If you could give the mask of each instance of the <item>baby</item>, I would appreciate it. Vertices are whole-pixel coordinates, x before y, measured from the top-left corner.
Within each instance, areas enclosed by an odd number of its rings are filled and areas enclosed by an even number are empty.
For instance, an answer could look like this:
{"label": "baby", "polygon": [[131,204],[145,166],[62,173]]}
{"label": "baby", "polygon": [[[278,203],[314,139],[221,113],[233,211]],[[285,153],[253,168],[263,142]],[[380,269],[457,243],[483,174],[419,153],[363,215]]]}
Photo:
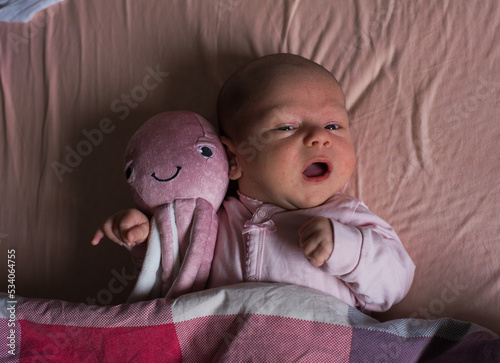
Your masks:
{"label": "baby", "polygon": [[[359,200],[339,194],[351,177],[356,159],[352,143],[343,91],[334,76],[320,65],[299,56],[290,54],[276,54],[262,57],[246,65],[230,77],[220,91],[217,107],[222,142],[226,147],[230,164],[229,178],[238,182],[238,197],[227,197],[218,213],[219,229],[208,287],[216,287],[248,281],[278,282],[302,285],[326,292],[353,306],[370,311],[385,311],[404,297],[410,288],[415,267],[392,227],[374,214]],[[133,246],[146,241],[149,231],[149,219],[137,210],[127,210],[110,217],[96,233],[92,242],[96,245],[105,234],[116,243]]]}

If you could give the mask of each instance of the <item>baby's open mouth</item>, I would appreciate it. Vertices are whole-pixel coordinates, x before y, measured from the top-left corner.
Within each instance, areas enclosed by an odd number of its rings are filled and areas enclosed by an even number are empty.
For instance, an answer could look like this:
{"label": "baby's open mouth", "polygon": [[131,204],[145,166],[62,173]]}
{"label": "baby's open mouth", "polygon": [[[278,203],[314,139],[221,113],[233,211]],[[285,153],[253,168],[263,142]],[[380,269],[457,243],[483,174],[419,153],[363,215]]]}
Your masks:
{"label": "baby's open mouth", "polygon": [[310,165],[303,171],[303,175],[308,178],[314,178],[321,177],[328,173],[329,169],[327,164],[323,162],[315,162]]}

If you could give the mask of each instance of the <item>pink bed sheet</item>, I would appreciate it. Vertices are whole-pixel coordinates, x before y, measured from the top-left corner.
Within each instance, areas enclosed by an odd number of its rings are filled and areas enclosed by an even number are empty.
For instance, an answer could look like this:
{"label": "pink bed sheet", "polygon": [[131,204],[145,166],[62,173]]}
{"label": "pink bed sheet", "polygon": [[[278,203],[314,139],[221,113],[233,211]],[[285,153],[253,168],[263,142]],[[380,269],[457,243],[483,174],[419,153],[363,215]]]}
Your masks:
{"label": "pink bed sheet", "polygon": [[20,296],[52,298],[107,305],[122,302],[132,285],[132,267],[125,251],[109,242],[93,248],[89,242],[96,227],[112,212],[131,206],[122,175],[122,156],[129,137],[149,116],[165,110],[190,109],[216,123],[214,102],[219,88],[229,74],[248,61],[262,55],[279,52],[297,53],[321,63],[338,78],[346,92],[358,160],[356,172],[345,192],[358,197],[395,227],[417,267],[414,283],[407,298],[380,318],[385,319],[401,317],[434,318],[450,317],[474,322],[500,333],[500,159],[499,155],[500,31],[500,4],[494,0],[479,2],[348,1],[261,1],[224,0],[216,1],[184,1],[69,0],[50,7],[25,24],[0,23],[0,204],[0,291],[8,290],[8,256],[15,250],[15,291]]}

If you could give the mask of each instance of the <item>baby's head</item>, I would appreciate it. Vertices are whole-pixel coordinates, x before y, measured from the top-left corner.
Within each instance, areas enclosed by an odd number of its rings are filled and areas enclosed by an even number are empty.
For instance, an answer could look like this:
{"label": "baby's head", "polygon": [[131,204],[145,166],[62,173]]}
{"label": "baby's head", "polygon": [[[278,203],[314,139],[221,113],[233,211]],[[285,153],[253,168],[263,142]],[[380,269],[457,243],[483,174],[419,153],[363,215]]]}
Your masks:
{"label": "baby's head", "polygon": [[231,76],[220,91],[217,106],[221,140],[226,146],[230,162],[229,178],[238,181],[240,192],[247,196],[291,210],[318,206],[340,191],[351,177],[356,162],[350,134],[344,94],[339,84],[332,74],[318,64],[296,55],[288,54],[275,54],[260,58],[246,65]]}

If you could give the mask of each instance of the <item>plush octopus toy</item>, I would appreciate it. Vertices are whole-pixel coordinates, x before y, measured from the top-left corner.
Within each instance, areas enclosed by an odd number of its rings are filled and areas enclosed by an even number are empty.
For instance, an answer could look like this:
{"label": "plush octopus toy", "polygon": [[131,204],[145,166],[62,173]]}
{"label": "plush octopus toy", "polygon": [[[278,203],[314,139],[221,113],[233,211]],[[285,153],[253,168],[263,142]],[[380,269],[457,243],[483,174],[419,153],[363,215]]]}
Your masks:
{"label": "plush octopus toy", "polygon": [[151,216],[151,228],[142,268],[135,286],[128,300],[132,302],[161,297],[175,298],[183,294],[204,289],[208,278],[215,247],[217,228],[217,211],[223,201],[228,185],[228,163],[225,151],[213,126],[202,117],[192,112],[184,111],[158,113],[138,129],[129,142],[125,156],[125,173],[133,198],[139,209]]}

